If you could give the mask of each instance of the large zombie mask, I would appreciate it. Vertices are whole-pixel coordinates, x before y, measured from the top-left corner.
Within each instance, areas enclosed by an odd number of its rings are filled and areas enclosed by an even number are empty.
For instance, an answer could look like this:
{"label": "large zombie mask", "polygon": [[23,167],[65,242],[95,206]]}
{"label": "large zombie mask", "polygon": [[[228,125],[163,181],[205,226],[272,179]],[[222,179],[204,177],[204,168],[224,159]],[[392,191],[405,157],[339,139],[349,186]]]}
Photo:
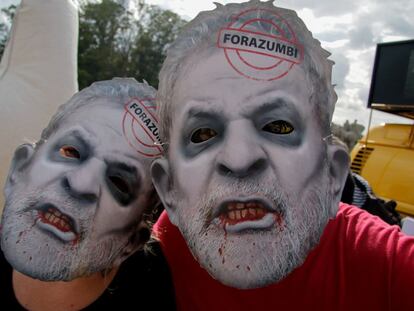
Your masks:
{"label": "large zombie mask", "polygon": [[153,190],[149,170],[152,158],[158,154],[160,146],[154,145],[158,134],[158,126],[153,114],[155,107],[153,101],[155,90],[146,84],[141,84],[132,79],[115,79],[110,81],[98,82],[76,94],[65,104],[58,111],[42,134],[41,140],[34,145],[25,144],[18,147],[13,159],[5,189],[6,203],[2,220],[1,245],[7,259],[15,269],[29,276],[43,280],[68,280],[113,267],[118,264],[143,244],[149,238],[143,214],[153,203]]}
{"label": "large zombie mask", "polygon": [[348,158],[346,152],[337,146],[329,144],[331,118],[336,97],[331,84],[331,62],[326,59],[328,55],[293,11],[274,7],[271,2],[252,1],[247,3],[218,6],[214,11],[202,13],[189,23],[171,47],[160,75],[159,101],[161,129],[167,147],[164,157],[155,161],[152,167],[153,180],[172,222],[178,226],[193,254],[209,273],[224,284],[239,288],[255,288],[279,281],[304,262],[308,253],[318,242],[329,219],[335,216],[347,170]]}

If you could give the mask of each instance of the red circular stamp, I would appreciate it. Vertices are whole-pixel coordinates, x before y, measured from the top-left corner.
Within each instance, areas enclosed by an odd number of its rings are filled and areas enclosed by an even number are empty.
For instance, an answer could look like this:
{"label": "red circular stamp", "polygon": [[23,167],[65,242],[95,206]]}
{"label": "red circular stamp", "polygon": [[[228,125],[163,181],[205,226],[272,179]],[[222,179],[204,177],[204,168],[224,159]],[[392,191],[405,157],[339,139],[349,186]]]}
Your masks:
{"label": "red circular stamp", "polygon": [[158,121],[155,115],[156,106],[154,98],[144,99],[132,98],[124,107],[125,111],[122,122],[123,133],[129,145],[140,154],[147,157],[153,157],[160,156],[162,152]]}
{"label": "red circular stamp", "polygon": [[303,49],[302,45],[298,43],[296,36],[289,24],[276,11],[265,9],[251,9],[242,12],[232,19],[232,21],[225,27],[220,29],[217,41],[217,47],[223,49],[226,59],[233,69],[242,75],[248,78],[261,81],[267,81],[279,79],[286,75],[296,64],[300,64],[303,59]]}

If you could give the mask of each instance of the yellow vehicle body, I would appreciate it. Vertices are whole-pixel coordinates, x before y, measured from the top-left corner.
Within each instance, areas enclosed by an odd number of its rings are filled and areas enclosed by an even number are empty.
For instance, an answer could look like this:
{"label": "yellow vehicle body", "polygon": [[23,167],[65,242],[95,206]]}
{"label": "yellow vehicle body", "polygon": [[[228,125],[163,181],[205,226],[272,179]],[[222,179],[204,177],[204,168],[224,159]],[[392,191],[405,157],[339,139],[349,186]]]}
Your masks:
{"label": "yellow vehicle body", "polygon": [[371,185],[375,194],[380,197],[386,200],[395,200],[397,203],[397,209],[401,214],[414,217],[414,125],[404,124],[385,124],[380,126],[370,129],[367,135],[360,140],[353,149],[351,153],[351,170],[365,178]]}

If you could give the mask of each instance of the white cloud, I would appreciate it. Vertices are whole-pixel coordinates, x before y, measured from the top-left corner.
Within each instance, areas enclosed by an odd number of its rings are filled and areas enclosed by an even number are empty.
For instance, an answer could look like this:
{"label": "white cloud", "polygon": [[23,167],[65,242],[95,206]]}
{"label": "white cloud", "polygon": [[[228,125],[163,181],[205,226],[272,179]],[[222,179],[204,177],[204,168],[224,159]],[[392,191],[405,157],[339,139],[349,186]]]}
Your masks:
{"label": "white cloud", "polygon": [[211,10],[216,7],[213,2],[218,2],[223,4],[232,3],[237,3],[246,2],[243,0],[235,0],[231,1],[227,0],[223,1],[215,0],[217,1],[199,0],[196,1],[192,0],[146,0],[147,3],[158,5],[162,7],[173,11],[178,14],[179,14],[188,20],[193,18],[201,11]]}
{"label": "white cloud", "polygon": [[336,86],[336,90],[343,90],[345,87],[345,81],[350,69],[350,65],[347,58],[341,53],[335,53],[335,52],[331,50],[332,54],[331,58],[335,63],[333,71],[333,79],[332,77],[333,82]]}

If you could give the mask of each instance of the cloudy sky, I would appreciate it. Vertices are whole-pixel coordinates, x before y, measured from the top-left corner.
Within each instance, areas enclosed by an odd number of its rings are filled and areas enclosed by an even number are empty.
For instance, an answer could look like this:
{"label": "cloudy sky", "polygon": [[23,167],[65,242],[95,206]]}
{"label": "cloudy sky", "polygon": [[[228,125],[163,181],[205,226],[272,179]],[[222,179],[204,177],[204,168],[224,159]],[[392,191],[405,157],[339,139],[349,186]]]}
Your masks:
{"label": "cloudy sky", "polygon": [[[328,0],[279,0],[274,3],[279,6],[296,10],[315,37],[321,41],[323,47],[332,53],[331,59],[335,61],[334,74],[334,82],[337,86],[336,90],[339,97],[334,116],[334,122],[341,124],[347,119],[351,121],[357,119],[359,123],[368,126],[369,111],[366,107],[376,46],[377,43],[403,40],[414,39],[414,0],[340,0],[336,1]],[[156,4],[176,12],[188,20],[196,16],[199,11],[214,9],[213,0],[146,0],[147,3]],[[372,123],[377,124],[384,122],[413,123],[412,120],[396,117],[387,113],[374,112]],[[18,2],[14,0],[0,0],[0,6]],[[237,0],[227,1],[223,0],[217,1],[222,3],[235,2],[244,2]]]}
{"label": "cloudy sky", "polygon": [[[334,116],[334,122],[341,124],[347,119],[351,121],[357,119],[359,123],[368,126],[369,111],[366,107],[370,84],[376,44],[381,42],[385,42],[414,39],[414,0],[340,0],[336,1],[328,0],[277,0],[274,5],[296,10],[315,37],[321,41],[323,47],[332,53],[331,59],[336,62],[333,75],[337,93],[339,97]],[[170,9],[188,19],[194,17],[199,11],[214,9],[214,4],[209,0],[146,0],[149,2]],[[413,123],[412,120],[396,117],[387,113],[374,112],[372,123],[377,124],[384,122]],[[218,1],[223,3],[244,1],[234,0],[230,1]]]}

